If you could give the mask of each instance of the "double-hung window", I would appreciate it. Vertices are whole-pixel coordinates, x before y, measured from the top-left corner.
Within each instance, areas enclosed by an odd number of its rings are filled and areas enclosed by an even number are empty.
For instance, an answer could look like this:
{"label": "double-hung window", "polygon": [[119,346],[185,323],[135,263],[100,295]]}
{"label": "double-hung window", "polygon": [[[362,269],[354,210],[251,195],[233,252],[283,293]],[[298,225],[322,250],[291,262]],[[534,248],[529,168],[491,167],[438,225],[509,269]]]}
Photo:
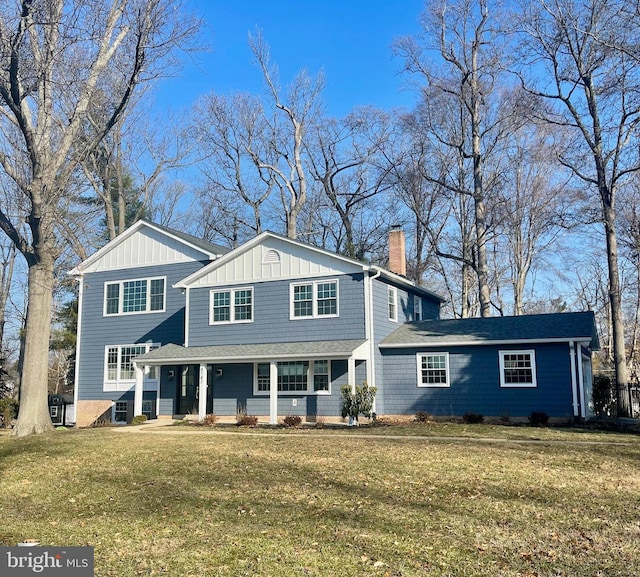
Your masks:
{"label": "double-hung window", "polygon": [[238,288],[219,290],[212,290],[210,294],[210,324],[253,322],[253,287],[246,288]]}
{"label": "double-hung window", "polygon": [[[279,393],[298,394],[330,394],[330,368],[332,363],[328,360],[321,360],[302,360],[277,362],[277,389]],[[254,374],[254,394],[268,394],[270,390],[270,363],[256,363]]]}
{"label": "double-hung window", "polygon": [[500,387],[537,387],[535,354],[535,350],[511,350],[509,351],[499,351],[500,371]]}
{"label": "double-hung window", "polygon": [[[103,389],[106,391],[122,391],[131,389],[135,384],[135,370],[133,364],[135,357],[146,353],[160,345],[154,344],[131,344],[129,345],[110,345],[106,347],[105,354],[105,366],[104,385]],[[157,384],[157,369],[151,366],[143,378],[145,383],[153,384]]]}
{"label": "double-hung window", "polygon": [[414,295],[413,299],[414,307],[414,321],[421,321],[422,319],[422,300],[420,296]]}
{"label": "double-hung window", "polygon": [[163,276],[155,278],[128,280],[106,283],[104,297],[104,316],[142,313],[161,312],[165,310],[165,300],[166,280]]}
{"label": "double-hung window", "polygon": [[390,321],[397,322],[398,320],[397,294],[397,289],[388,285],[387,290],[388,314],[388,318]]}
{"label": "double-hung window", "polygon": [[290,319],[319,318],[335,317],[339,316],[338,295],[338,280],[323,280],[321,281],[313,281],[292,284],[290,290],[291,300]]}
{"label": "double-hung window", "polygon": [[417,353],[418,387],[450,387],[449,364],[449,353]]}

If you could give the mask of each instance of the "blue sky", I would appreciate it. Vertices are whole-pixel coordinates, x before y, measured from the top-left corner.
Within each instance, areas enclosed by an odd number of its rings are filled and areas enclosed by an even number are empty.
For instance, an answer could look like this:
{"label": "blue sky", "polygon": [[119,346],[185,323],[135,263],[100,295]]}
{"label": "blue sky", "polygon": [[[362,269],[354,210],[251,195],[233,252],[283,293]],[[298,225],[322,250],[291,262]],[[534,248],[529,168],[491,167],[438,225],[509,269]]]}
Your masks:
{"label": "blue sky", "polygon": [[263,89],[261,74],[254,62],[247,43],[248,33],[261,29],[266,42],[270,45],[272,60],[279,66],[281,86],[285,86],[303,68],[312,74],[324,69],[326,85],[323,99],[328,115],[343,116],[357,105],[371,105],[385,109],[401,106],[412,107],[416,95],[406,87],[407,77],[399,74],[403,62],[392,54],[391,44],[397,36],[416,33],[419,29],[419,18],[425,0],[404,0],[398,1],[366,0],[269,0],[190,0],[186,3],[205,19],[204,38],[210,49],[205,53],[196,55],[197,64],[189,62],[180,78],[162,82],[156,96],[156,106],[176,111],[190,106],[199,96],[212,92],[227,94],[239,91],[259,94]]}

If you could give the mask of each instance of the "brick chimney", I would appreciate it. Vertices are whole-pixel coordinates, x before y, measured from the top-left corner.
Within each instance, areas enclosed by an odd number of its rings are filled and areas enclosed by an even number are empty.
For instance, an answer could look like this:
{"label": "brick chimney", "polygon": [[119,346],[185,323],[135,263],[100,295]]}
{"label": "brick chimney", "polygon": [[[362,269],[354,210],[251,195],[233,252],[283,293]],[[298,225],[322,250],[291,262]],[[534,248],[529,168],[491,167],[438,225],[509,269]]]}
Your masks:
{"label": "brick chimney", "polygon": [[391,226],[389,233],[389,270],[392,272],[402,276],[406,276],[406,249],[405,234],[399,223]]}

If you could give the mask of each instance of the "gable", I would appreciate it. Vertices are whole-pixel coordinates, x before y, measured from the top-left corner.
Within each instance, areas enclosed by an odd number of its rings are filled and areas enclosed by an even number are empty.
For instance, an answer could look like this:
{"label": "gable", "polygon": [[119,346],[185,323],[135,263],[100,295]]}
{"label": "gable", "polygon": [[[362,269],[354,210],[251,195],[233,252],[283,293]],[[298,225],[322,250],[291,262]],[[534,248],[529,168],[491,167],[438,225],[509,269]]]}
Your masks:
{"label": "gable", "polygon": [[229,253],[176,285],[180,287],[203,287],[266,281],[319,277],[362,272],[364,267],[355,261],[269,233],[265,233],[250,242]]}
{"label": "gable", "polygon": [[209,260],[215,256],[211,251],[207,251],[193,243],[188,242],[178,235],[171,234],[165,230],[148,224],[143,221],[139,221],[126,232],[109,243],[73,270],[71,274],[89,273],[149,266]]}

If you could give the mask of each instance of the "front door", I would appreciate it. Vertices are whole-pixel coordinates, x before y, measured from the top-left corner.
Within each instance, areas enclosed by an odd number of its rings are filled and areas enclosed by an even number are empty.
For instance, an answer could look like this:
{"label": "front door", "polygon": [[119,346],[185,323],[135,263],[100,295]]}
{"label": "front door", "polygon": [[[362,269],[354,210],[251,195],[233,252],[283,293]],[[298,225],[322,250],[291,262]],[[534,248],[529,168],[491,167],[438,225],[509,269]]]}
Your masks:
{"label": "front door", "polygon": [[179,376],[178,380],[177,403],[177,414],[198,414],[198,381],[199,365],[184,365],[178,368],[178,372]]}

